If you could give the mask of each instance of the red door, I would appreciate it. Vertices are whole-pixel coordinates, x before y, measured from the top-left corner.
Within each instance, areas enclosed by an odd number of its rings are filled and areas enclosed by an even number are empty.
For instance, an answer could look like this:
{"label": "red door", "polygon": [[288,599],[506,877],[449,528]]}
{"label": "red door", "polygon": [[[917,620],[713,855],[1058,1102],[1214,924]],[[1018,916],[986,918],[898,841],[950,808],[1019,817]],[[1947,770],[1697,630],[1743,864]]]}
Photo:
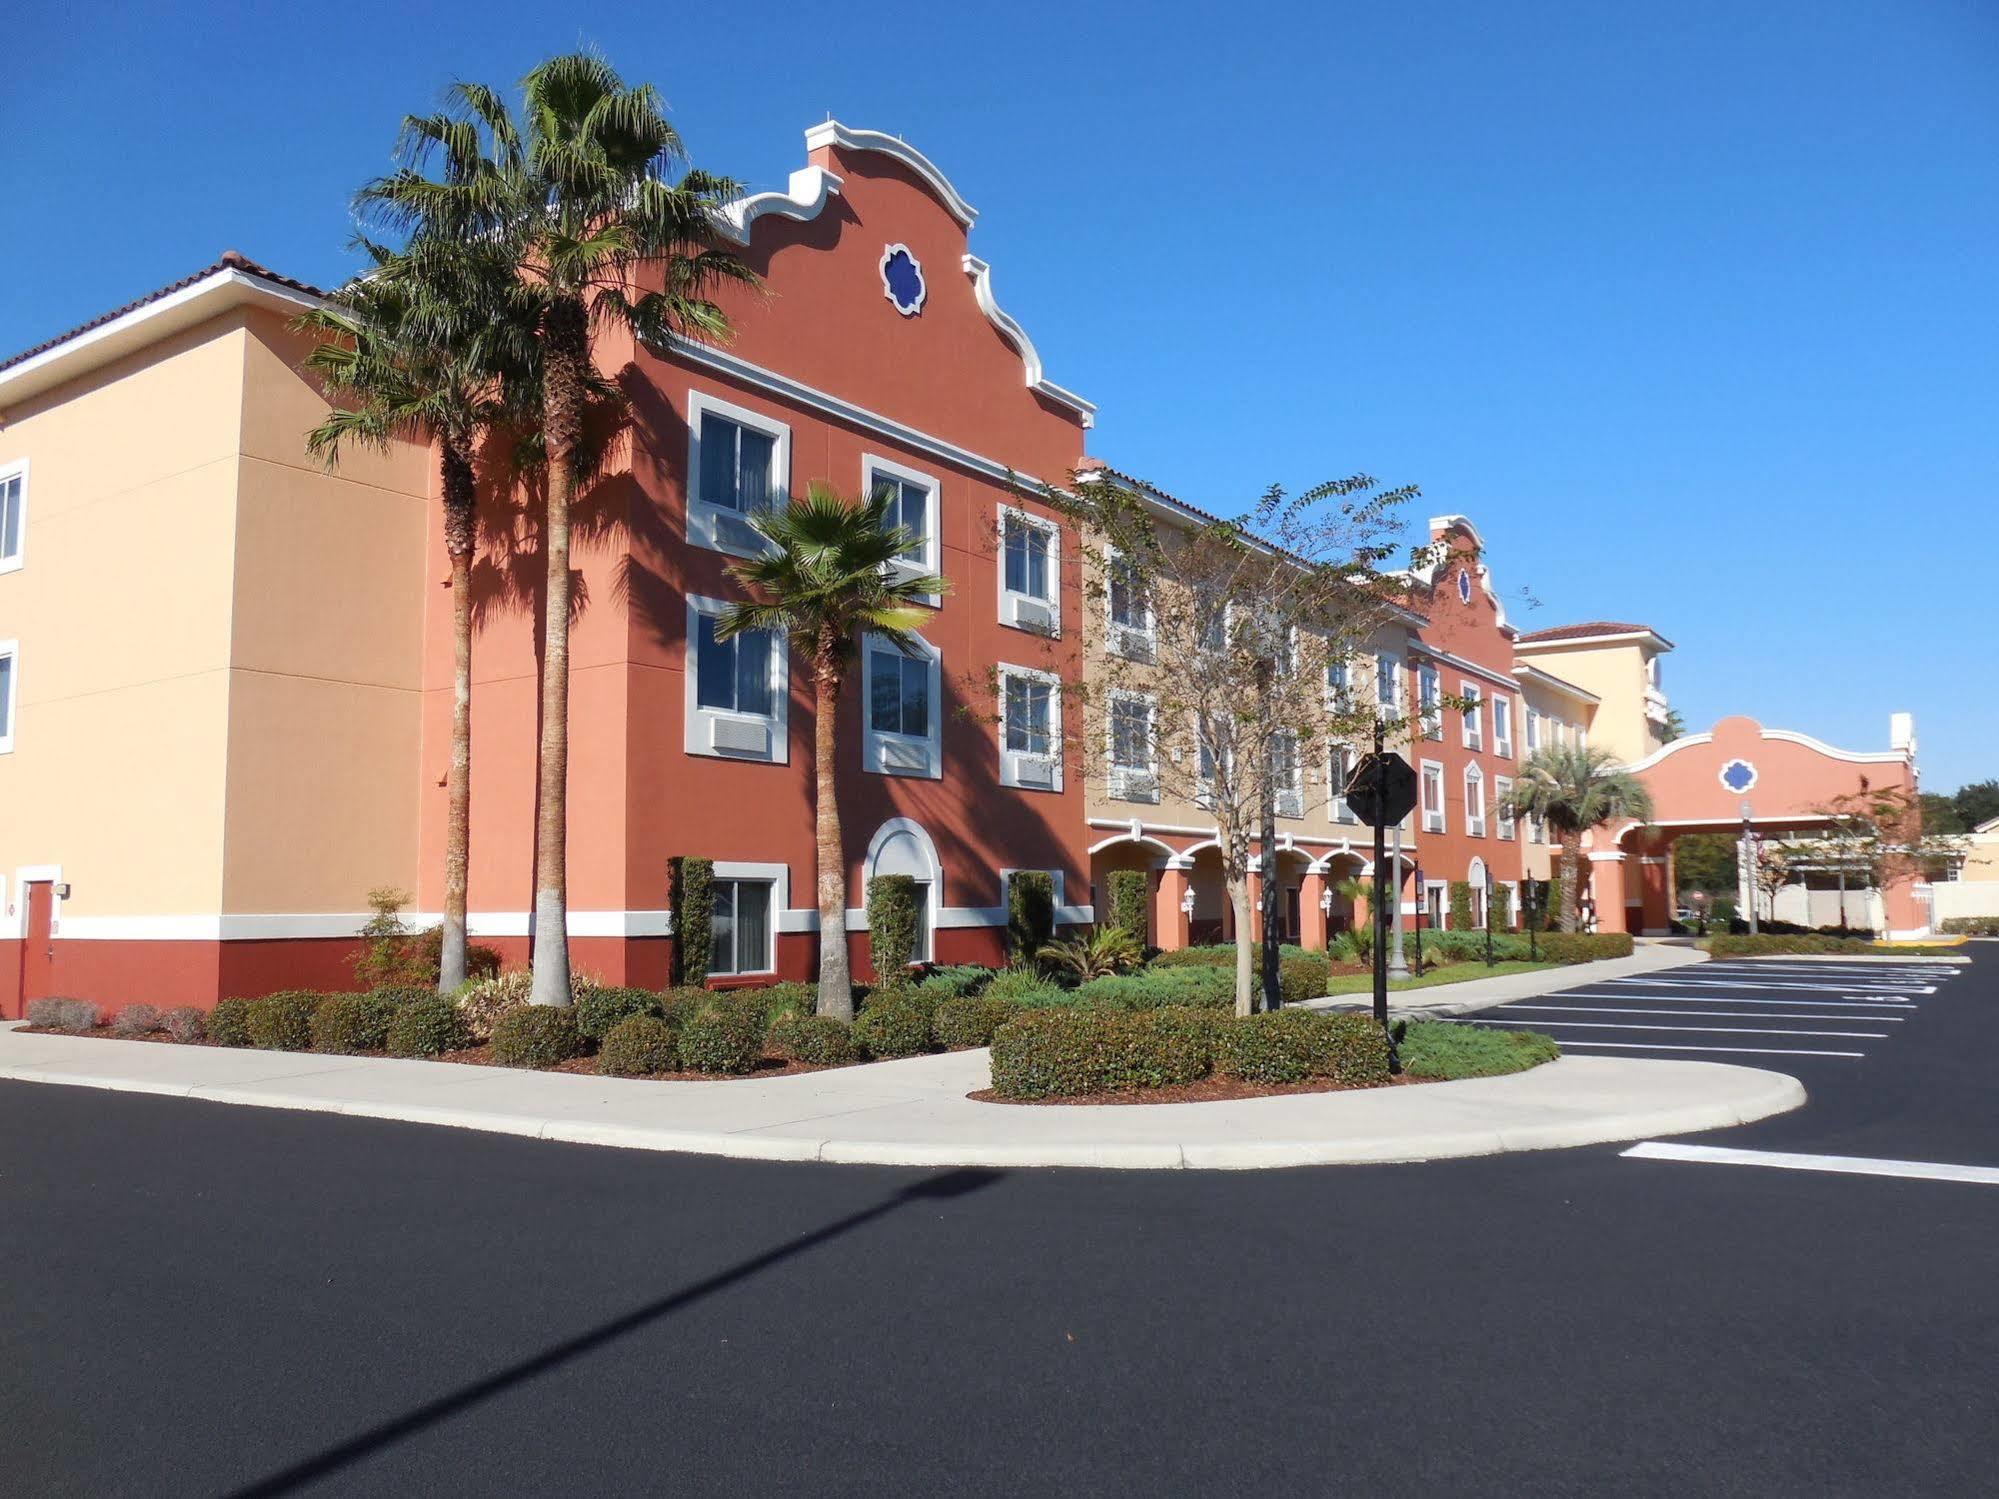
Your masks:
{"label": "red door", "polygon": [[46,997],[50,994],[53,982],[52,918],[53,887],[50,881],[38,881],[25,883],[26,912],[21,961],[21,999],[23,1015],[29,1000]]}

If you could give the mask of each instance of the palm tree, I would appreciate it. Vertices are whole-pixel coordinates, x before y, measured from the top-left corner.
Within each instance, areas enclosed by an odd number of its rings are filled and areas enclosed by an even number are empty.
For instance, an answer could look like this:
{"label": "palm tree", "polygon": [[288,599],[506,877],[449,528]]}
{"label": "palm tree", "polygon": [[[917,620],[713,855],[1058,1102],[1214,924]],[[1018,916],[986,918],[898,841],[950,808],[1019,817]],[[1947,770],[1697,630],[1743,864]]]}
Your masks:
{"label": "palm tree", "polygon": [[1524,764],[1506,799],[1515,812],[1539,818],[1559,835],[1561,851],[1559,906],[1562,931],[1572,933],[1579,926],[1581,838],[1584,832],[1618,821],[1649,821],[1653,814],[1652,798],[1642,782],[1623,768],[1615,756],[1601,749],[1556,745],[1537,750]]}
{"label": "palm tree", "polygon": [[716,623],[717,638],[727,639],[746,631],[766,630],[783,634],[810,663],[814,690],[815,743],[816,883],[820,941],[817,1013],[850,1020],[853,1010],[846,926],[847,878],[836,782],[838,710],[861,632],[876,634],[910,657],[921,654],[913,633],[930,612],[920,601],[945,594],[951,585],[941,576],[914,575],[895,565],[919,539],[905,527],[890,523],[893,492],[881,489],[865,503],[851,503],[828,486],[814,482],[803,497],[751,521],[768,546],[764,556],[731,565],[732,574],[760,597],[728,608]]}
{"label": "palm tree", "polygon": [[[573,588],[570,560],[570,513],[575,488],[573,453],[580,440],[597,330],[623,330],[656,354],[669,351],[674,336],[727,337],[729,320],[709,295],[726,283],[755,284],[754,274],[722,245],[715,212],[736,190],[729,181],[688,169],[674,182],[665,175],[686,161],[682,144],[649,84],[629,88],[600,57],[570,53],[540,64],[523,79],[519,124],[495,90],[458,83],[448,112],[405,119],[402,168],[364,189],[361,204],[416,238],[502,246],[533,305],[542,377],[540,423],[547,467],[538,812],[536,826],[533,1002],[566,1006],[570,996],[566,895],[569,633]],[[432,156],[442,158],[439,177],[423,175]],[[660,289],[638,291],[641,276]]]}
{"label": "palm tree", "polygon": [[447,993],[465,981],[471,754],[471,571],[476,539],[474,455],[482,436],[506,419],[509,388],[519,389],[522,327],[508,316],[510,273],[499,258],[475,249],[439,247],[402,256],[363,241],[372,268],[293,323],[317,340],[302,366],[318,376],[334,404],[326,419],[306,436],[308,452],[334,468],[350,442],[383,451],[399,439],[437,448],[443,531],[453,590],[454,695],[447,800],[440,989]]}

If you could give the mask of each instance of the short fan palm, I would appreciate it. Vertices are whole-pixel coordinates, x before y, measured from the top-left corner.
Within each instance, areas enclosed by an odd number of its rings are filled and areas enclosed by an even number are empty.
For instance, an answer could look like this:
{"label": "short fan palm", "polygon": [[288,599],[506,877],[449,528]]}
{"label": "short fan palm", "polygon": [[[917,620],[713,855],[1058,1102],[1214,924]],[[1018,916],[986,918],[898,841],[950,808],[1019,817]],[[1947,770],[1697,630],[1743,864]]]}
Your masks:
{"label": "short fan palm", "polygon": [[1541,819],[1559,838],[1561,853],[1559,904],[1561,930],[1574,933],[1579,927],[1581,838],[1584,832],[1616,822],[1651,820],[1653,804],[1644,783],[1620,766],[1616,756],[1602,750],[1572,745],[1547,747],[1535,752],[1523,766],[1505,801],[1516,812]]}

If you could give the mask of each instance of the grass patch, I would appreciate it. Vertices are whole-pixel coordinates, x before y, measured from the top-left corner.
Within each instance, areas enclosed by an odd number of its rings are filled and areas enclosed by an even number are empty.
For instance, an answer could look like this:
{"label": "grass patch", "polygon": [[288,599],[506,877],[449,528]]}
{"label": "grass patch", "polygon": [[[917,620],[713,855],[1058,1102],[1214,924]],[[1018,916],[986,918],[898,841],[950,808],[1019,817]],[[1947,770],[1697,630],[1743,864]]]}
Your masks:
{"label": "grass patch", "polygon": [[[1390,981],[1391,991],[1425,988],[1517,973],[1534,972],[1568,965],[1545,961],[1537,962],[1518,960],[1497,962],[1490,969],[1478,962],[1456,963],[1435,969],[1405,981]],[[1334,995],[1372,992],[1372,974],[1334,975],[1327,992]]]}
{"label": "grass patch", "polygon": [[1559,1045],[1548,1035],[1529,1031],[1492,1029],[1466,1023],[1418,1020],[1409,1024],[1399,1051],[1404,1070],[1412,1076],[1436,1079],[1459,1079],[1495,1076],[1522,1071],[1559,1057]]}

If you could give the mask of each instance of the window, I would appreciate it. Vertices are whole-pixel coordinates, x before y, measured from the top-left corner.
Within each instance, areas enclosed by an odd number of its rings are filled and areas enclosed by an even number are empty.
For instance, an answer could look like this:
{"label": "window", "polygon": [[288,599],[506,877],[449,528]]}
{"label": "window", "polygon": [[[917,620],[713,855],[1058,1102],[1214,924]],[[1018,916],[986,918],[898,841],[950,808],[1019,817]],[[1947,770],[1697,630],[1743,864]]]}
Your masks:
{"label": "window", "polygon": [[1109,795],[1126,800],[1155,802],[1159,799],[1155,770],[1154,704],[1150,698],[1139,694],[1121,693],[1110,698],[1109,736],[1110,766]]}
{"label": "window", "polygon": [[749,523],[749,518],[783,503],[788,480],[790,436],[788,427],[761,414],[691,391],[689,406],[691,492],[688,507],[688,538],[691,544],[739,555],[759,555],[765,545]]}
{"label": "window", "polygon": [[19,648],[16,641],[0,641],[0,753],[12,752],[14,745]]}
{"label": "window", "polygon": [[1326,705],[1329,711],[1341,713],[1350,712],[1352,708],[1352,667],[1349,661],[1342,659],[1329,659],[1326,666]]}
{"label": "window", "polygon": [[1442,833],[1446,831],[1446,817],[1444,797],[1445,785],[1445,772],[1442,763],[1426,760],[1421,763],[1420,803],[1423,832]]}
{"label": "window", "polygon": [[717,879],[712,883],[711,950],[710,973],[728,975],[770,972],[775,968],[772,947],[772,882],[765,880]]}
{"label": "window", "polygon": [[1194,726],[1198,760],[1198,782],[1194,799],[1197,805],[1211,810],[1214,804],[1214,786],[1217,770],[1217,755],[1212,736],[1206,730],[1201,718],[1197,714]]}
{"label": "window", "polygon": [[689,595],[687,602],[687,692],[684,752],[783,763],[788,761],[787,721],[789,674],[786,641],[773,631],[750,631],[726,640],[717,635],[721,615],[730,606],[728,601]]}
{"label": "window", "polygon": [[1059,533],[1052,523],[1004,505],[1000,510],[1001,575],[1000,623],[1049,635],[1059,634]]}
{"label": "window", "polygon": [[1496,696],[1491,701],[1495,753],[1503,757],[1511,758],[1513,754],[1511,700],[1504,696]]}
{"label": "window", "polygon": [[1439,674],[1435,666],[1425,663],[1419,667],[1419,700],[1423,738],[1431,740],[1442,740],[1441,688]]}
{"label": "window", "polygon": [[1516,815],[1510,804],[1513,782],[1507,777],[1496,777],[1494,784],[1496,835],[1501,841],[1513,841],[1516,837]]}
{"label": "window", "polygon": [[1000,667],[1000,710],[1001,784],[1039,790],[1061,790],[1061,774],[1059,679],[1048,673],[1004,665]]}
{"label": "window", "polygon": [[1195,597],[1195,607],[1199,613],[1199,648],[1205,651],[1220,653],[1227,649],[1229,642],[1230,609],[1227,599],[1214,596],[1210,590],[1200,590]]}
{"label": "window", "polygon": [[1351,746],[1335,745],[1331,747],[1329,773],[1331,790],[1330,799],[1333,820],[1351,825],[1359,820],[1348,805],[1343,792],[1353,773],[1356,762],[1356,753]]}
{"label": "window", "polygon": [[937,532],[938,484],[935,478],[872,455],[863,458],[864,490],[870,498],[885,490],[891,498],[885,521],[889,527],[902,526],[911,532],[915,539],[896,564],[906,574],[917,575],[938,572]]}
{"label": "window", "polygon": [[1589,743],[1587,727],[1578,723],[1575,727],[1575,740],[1577,748],[1587,751]]}
{"label": "window", "polygon": [[868,636],[864,653],[867,729],[864,768],[881,773],[941,777],[939,691],[939,658],[923,641],[912,637],[914,654],[907,654],[882,637]]}
{"label": "window", "polygon": [[1526,749],[1530,756],[1539,750],[1541,741],[1541,725],[1542,715],[1530,705],[1526,709],[1525,727],[1526,731]]}
{"label": "window", "polygon": [[1376,696],[1379,712],[1383,718],[1399,718],[1402,713],[1401,703],[1402,699],[1401,683],[1402,663],[1393,655],[1381,654],[1376,659]]}
{"label": "window", "polygon": [[1466,702],[1462,715],[1462,738],[1464,747],[1474,750],[1483,750],[1483,729],[1482,690],[1477,684],[1467,681],[1461,681],[1461,693]]}
{"label": "window", "polygon": [[1112,649],[1131,660],[1151,660],[1154,642],[1154,621],[1138,567],[1119,554],[1111,553],[1106,560],[1107,603]]}
{"label": "window", "polygon": [[12,466],[0,468],[0,572],[17,571],[23,564],[26,511],[27,465],[23,462]]}
{"label": "window", "polygon": [[1476,837],[1485,837],[1486,831],[1485,790],[1483,773],[1477,765],[1468,766],[1464,774],[1465,813],[1468,835]]}
{"label": "window", "polygon": [[1425,888],[1424,898],[1427,923],[1431,928],[1441,930],[1447,928],[1447,912],[1448,882],[1428,881]]}
{"label": "window", "polygon": [[1280,816],[1300,818],[1304,815],[1301,766],[1298,743],[1294,732],[1285,729],[1272,735],[1270,746],[1272,779],[1275,789],[1275,811]]}

